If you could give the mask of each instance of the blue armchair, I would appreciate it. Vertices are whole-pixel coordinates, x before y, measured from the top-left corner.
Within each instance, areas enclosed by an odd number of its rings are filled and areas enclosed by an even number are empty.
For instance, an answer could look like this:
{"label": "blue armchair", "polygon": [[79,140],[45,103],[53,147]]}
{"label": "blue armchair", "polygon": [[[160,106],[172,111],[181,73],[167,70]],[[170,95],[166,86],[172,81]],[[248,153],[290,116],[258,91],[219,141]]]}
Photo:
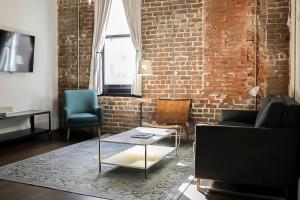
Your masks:
{"label": "blue armchair", "polygon": [[98,99],[95,90],[66,90],[64,93],[65,106],[64,107],[64,122],[67,129],[67,140],[69,140],[70,134],[70,128],[83,128],[87,127],[94,128],[98,128],[99,138],[101,134],[100,129],[103,124],[103,107],[98,104]]}

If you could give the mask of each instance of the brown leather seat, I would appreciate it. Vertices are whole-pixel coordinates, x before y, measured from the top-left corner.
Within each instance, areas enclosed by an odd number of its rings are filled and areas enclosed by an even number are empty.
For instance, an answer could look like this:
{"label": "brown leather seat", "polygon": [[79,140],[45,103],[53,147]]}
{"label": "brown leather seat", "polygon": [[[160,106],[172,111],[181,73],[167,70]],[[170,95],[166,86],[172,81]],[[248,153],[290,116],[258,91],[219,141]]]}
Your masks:
{"label": "brown leather seat", "polygon": [[159,99],[157,103],[157,110],[155,116],[155,122],[152,124],[146,124],[146,126],[156,127],[163,128],[171,128],[178,129],[181,127],[185,128],[187,139],[188,139],[189,116],[190,107],[191,103],[191,99]]}

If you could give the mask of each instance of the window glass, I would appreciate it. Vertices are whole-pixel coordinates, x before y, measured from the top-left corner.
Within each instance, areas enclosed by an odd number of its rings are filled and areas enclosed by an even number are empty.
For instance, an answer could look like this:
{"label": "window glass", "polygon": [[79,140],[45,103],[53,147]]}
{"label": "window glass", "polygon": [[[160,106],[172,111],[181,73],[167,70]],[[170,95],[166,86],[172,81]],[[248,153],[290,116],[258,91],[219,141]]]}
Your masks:
{"label": "window glass", "polygon": [[128,85],[132,84],[134,68],[135,64],[135,56],[136,52],[134,48],[130,37],[117,37],[115,38],[107,38],[105,42],[104,52],[105,66],[104,72],[105,78],[105,84],[112,85]]}
{"label": "window glass", "polygon": [[112,0],[111,10],[110,13],[108,21],[107,30],[107,35],[115,35],[126,34],[130,34],[130,32],[126,17],[126,16],[123,5],[122,0]]}
{"label": "window glass", "polygon": [[126,95],[130,95],[132,81],[135,68],[136,64],[136,52],[131,39],[130,34],[130,30],[128,25],[124,8],[122,0],[112,0],[112,4],[108,21],[106,36],[103,52],[103,72],[104,94]]}

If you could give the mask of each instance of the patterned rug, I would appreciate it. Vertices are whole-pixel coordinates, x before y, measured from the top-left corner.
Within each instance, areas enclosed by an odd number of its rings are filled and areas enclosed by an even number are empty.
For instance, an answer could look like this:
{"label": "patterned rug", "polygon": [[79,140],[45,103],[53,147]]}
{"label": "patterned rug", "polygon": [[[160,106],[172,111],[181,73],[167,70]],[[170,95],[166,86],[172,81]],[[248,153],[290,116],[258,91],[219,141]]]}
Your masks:
{"label": "patterned rug", "polygon": [[[34,157],[4,166],[0,168],[0,179],[12,181],[65,191],[70,192],[109,199],[124,199],[128,200],[141,199],[178,199],[183,192],[193,180],[193,159],[192,146],[191,142],[186,143],[182,142],[177,156],[173,153],[166,157],[151,168],[148,172],[148,178],[144,180],[144,172],[141,170],[119,167],[110,165],[102,165],[102,171],[99,175],[98,168],[98,139],[92,139]],[[126,145],[103,143],[102,148],[102,157],[107,157],[130,147]],[[161,143],[173,144],[169,139]]]}

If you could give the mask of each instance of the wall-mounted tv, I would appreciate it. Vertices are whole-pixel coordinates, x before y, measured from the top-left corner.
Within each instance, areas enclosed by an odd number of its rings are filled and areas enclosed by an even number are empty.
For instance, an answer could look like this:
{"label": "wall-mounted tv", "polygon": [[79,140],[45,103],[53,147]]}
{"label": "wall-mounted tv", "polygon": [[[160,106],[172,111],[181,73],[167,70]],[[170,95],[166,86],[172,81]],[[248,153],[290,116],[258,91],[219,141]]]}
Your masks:
{"label": "wall-mounted tv", "polygon": [[33,72],[34,51],[35,37],[33,36],[17,33],[5,30],[0,29],[0,72]]}

